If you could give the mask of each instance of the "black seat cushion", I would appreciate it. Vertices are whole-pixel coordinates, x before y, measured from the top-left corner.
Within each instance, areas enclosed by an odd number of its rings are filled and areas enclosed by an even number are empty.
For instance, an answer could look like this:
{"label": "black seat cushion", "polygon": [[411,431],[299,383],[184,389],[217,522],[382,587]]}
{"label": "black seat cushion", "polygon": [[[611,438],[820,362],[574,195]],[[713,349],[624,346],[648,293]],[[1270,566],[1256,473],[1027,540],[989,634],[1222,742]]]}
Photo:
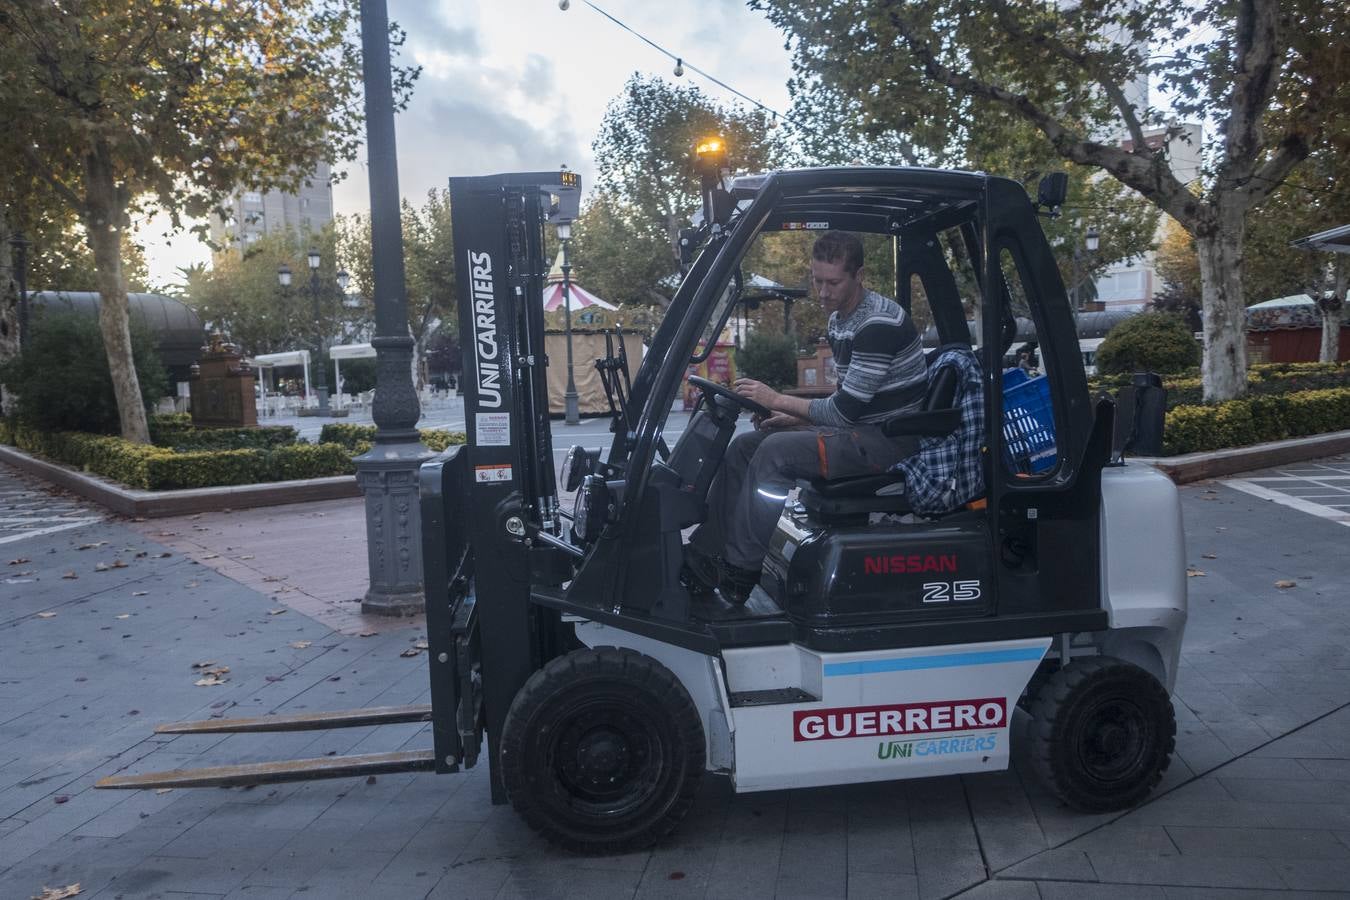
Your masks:
{"label": "black seat cushion", "polygon": [[832,499],[875,496],[880,489],[886,486],[903,482],[903,474],[890,472],[827,480],[816,479],[810,482],[809,489],[821,497]]}

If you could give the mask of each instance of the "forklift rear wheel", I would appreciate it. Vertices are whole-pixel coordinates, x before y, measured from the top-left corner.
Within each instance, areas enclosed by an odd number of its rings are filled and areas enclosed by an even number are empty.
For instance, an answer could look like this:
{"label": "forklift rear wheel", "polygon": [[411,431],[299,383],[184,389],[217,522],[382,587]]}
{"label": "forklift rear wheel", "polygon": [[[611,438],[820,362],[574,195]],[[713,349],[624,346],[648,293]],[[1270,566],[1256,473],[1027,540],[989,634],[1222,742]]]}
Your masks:
{"label": "forklift rear wheel", "polygon": [[554,660],[533,675],[514,699],[503,726],[500,755],[504,784],[516,811],[543,836],[575,853],[610,854],[647,847],[675,828],[688,811],[704,767],[704,736],[699,714],[683,685],[664,665],[633,650],[608,647],[575,651]]}
{"label": "forklift rear wheel", "polygon": [[1031,759],[1045,785],[1064,803],[1083,812],[1115,811],[1131,807],[1144,799],[1160,781],[1169,764],[1175,744],[1175,714],[1166,689],[1150,673],[1130,663],[1111,657],[1095,657],[1072,662],[1052,675],[1031,704]]}

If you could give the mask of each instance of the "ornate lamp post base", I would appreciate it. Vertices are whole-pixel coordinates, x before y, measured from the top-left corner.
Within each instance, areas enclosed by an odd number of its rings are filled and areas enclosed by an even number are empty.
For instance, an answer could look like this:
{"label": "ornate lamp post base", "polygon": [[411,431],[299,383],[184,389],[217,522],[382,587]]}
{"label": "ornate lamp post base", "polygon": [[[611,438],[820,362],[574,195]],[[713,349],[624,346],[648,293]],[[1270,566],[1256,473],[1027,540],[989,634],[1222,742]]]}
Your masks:
{"label": "ornate lamp post base", "polygon": [[362,602],[362,613],[392,616],[416,615],[424,610],[423,580],[418,483],[418,474],[421,464],[435,455],[417,440],[407,442],[377,444],[369,451],[355,459],[358,483],[364,495],[370,586]]}

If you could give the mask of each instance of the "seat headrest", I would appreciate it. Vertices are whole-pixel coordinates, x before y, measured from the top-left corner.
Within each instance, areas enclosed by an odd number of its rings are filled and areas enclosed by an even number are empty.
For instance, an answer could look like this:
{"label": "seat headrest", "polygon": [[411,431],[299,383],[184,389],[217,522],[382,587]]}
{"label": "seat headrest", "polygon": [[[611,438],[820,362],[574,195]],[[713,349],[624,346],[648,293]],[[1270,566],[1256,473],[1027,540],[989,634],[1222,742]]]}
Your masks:
{"label": "seat headrest", "polygon": [[960,373],[956,365],[940,365],[930,376],[922,408],[926,411],[952,408],[954,404],[956,391],[960,380]]}

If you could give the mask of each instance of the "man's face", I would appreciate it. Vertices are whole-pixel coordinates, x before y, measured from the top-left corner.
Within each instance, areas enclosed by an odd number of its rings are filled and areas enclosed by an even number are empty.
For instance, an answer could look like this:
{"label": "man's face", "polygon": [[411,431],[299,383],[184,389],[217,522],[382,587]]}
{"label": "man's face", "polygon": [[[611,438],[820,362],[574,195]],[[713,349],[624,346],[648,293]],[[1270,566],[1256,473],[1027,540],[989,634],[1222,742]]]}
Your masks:
{"label": "man's face", "polygon": [[811,271],[813,287],[826,313],[832,313],[842,310],[848,311],[862,294],[862,268],[851,274],[847,272],[845,261],[829,262],[813,258],[811,262]]}

